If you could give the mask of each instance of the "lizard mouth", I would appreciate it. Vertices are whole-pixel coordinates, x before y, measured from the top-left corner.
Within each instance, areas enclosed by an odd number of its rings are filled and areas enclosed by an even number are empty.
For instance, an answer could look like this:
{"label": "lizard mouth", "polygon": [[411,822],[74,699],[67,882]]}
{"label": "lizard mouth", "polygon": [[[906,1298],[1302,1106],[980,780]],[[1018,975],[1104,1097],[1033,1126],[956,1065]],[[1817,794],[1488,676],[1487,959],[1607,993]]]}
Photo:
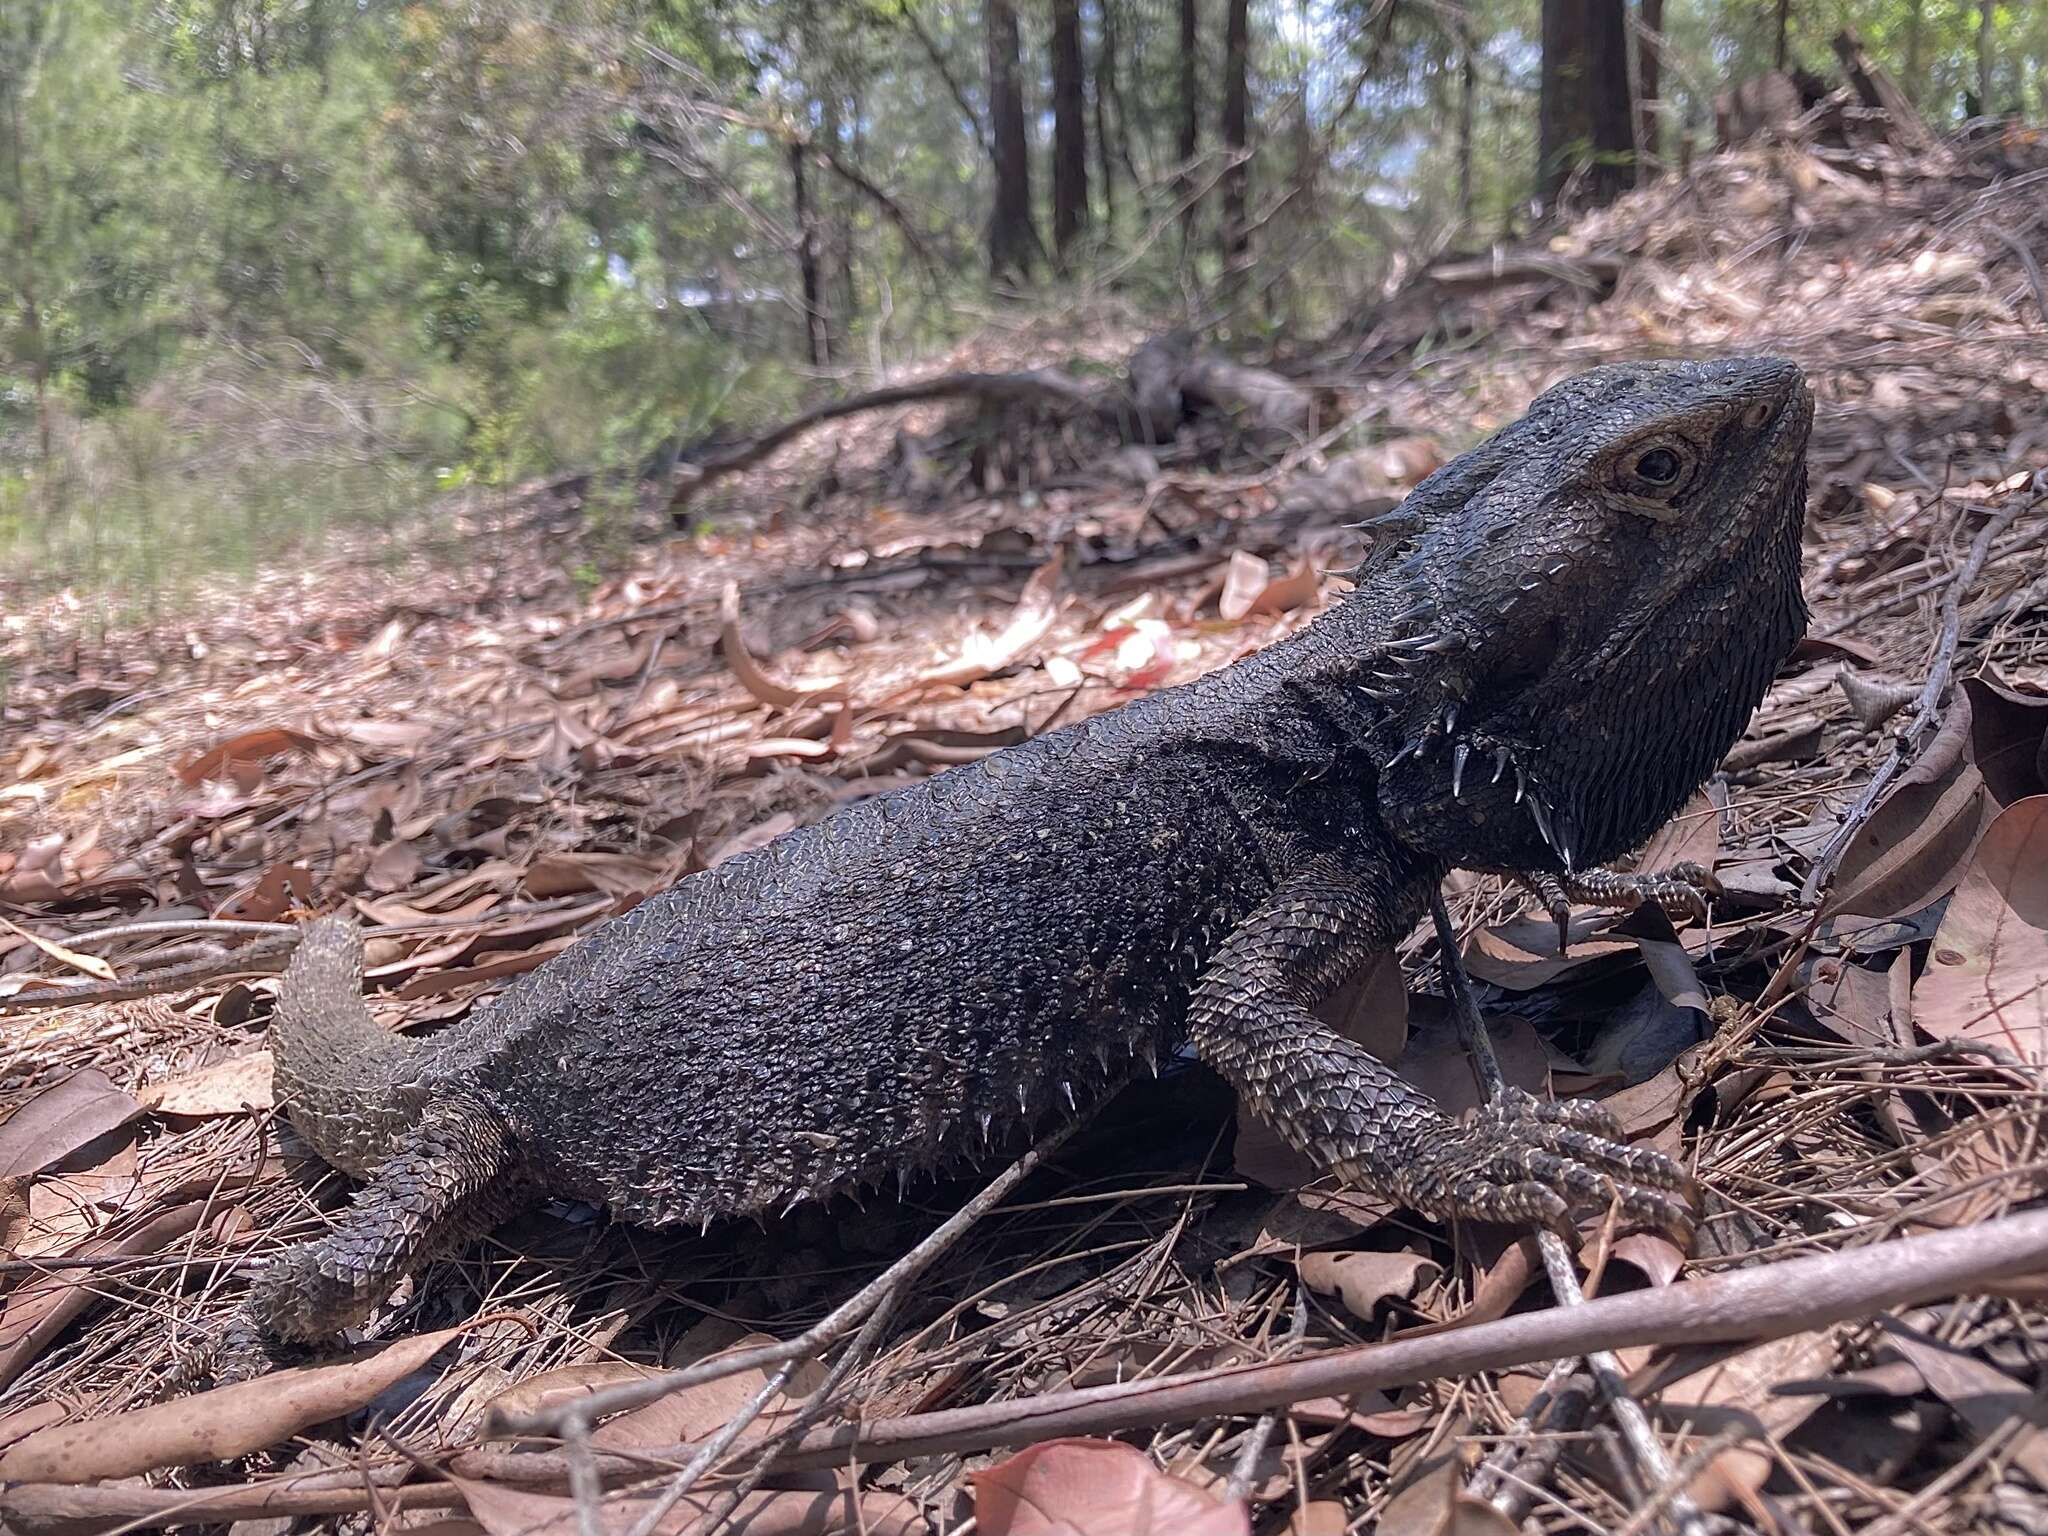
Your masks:
{"label": "lizard mouth", "polygon": [[1531,629],[1518,632],[1512,648],[1492,658],[1493,664],[1481,682],[1484,692],[1508,699],[1518,698],[1549,678],[1556,668],[1563,645],[1562,625],[1552,617]]}

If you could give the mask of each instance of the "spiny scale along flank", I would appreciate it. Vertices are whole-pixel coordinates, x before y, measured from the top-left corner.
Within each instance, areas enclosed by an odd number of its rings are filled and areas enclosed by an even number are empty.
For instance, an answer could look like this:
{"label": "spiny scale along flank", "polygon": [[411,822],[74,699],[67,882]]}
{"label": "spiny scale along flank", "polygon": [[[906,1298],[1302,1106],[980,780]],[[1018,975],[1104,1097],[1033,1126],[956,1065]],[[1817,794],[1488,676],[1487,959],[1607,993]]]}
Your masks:
{"label": "spiny scale along flank", "polygon": [[[361,1006],[359,941],[339,919],[314,924],[288,972],[273,1029],[285,1112],[321,1153],[369,1181],[329,1235],[284,1253],[255,1283],[241,1333],[314,1339],[361,1320],[408,1269],[542,1193],[602,1200],[621,1218],[660,1225],[782,1209],[974,1153],[1026,1122],[1087,1107],[1139,1064],[1190,1041],[1265,1120],[1320,1166],[1436,1215],[1553,1222],[1619,1195],[1629,1216],[1682,1230],[1689,1216],[1685,1176],[1661,1156],[1626,1147],[1598,1109],[1513,1098],[1464,1126],[1311,1015],[1315,1005],[1410,927],[1449,866],[1513,871],[1552,893],[1646,837],[1719,762],[1803,626],[1798,562],[1810,396],[1790,363],[1740,360],[1603,367],[1547,391],[1523,419],[1423,482],[1345,600],[1300,633],[1218,673],[864,803],[677,885],[602,928],[455,1028],[414,1043],[384,1035]],[[1604,876],[1596,890],[1613,900],[1665,899],[1678,882]]]}

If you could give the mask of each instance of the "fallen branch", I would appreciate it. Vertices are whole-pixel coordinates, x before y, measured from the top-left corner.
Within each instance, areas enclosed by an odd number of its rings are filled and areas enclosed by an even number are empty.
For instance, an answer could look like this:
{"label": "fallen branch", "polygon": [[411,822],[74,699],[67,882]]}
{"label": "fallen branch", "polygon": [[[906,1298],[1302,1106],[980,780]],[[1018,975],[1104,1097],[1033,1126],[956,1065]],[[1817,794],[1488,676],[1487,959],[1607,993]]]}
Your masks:
{"label": "fallen branch", "polygon": [[968,397],[1003,403],[1048,404],[1068,409],[1095,410],[1101,405],[1098,391],[1058,370],[1044,369],[1000,374],[960,372],[889,386],[816,406],[743,443],[697,461],[677,465],[678,480],[670,505],[683,504],[709,483],[755,465],[792,440],[824,422],[878,409],[945,398]]}
{"label": "fallen branch", "polygon": [[[1227,1415],[1254,1415],[1316,1397],[1346,1396],[1630,1346],[1759,1342],[1964,1293],[1988,1282],[2048,1268],[2048,1209],[1953,1229],[1787,1260],[1428,1335],[1337,1351],[1305,1359],[1188,1373],[836,1427],[811,1434],[777,1456],[779,1471],[893,1461],[913,1456],[1027,1444],[1064,1435],[1102,1435]],[[0,1492],[0,1514],[24,1530],[90,1522],[124,1522],[137,1528],[251,1518],[258,1514],[332,1514],[366,1509],[372,1501],[360,1471],[205,1490],[18,1484]],[[564,1484],[567,1464],[562,1453],[478,1449],[456,1455],[450,1472],[527,1486]],[[651,1465],[685,1460],[693,1447],[681,1446],[592,1458],[606,1481],[645,1480]],[[399,1490],[380,1486],[379,1503],[402,1498],[407,1508],[452,1503],[451,1492],[433,1487]]]}
{"label": "fallen branch", "polygon": [[1964,1292],[1980,1284],[2048,1267],[2048,1211],[2034,1211],[1959,1229],[1806,1257],[1505,1318],[1446,1333],[1338,1351],[1305,1360],[1237,1367],[1056,1393],[841,1427],[810,1436],[780,1458],[784,1469],[897,1460],[903,1457],[1026,1444],[1065,1435],[1100,1435],[1230,1414],[1254,1414],[1311,1398],[1350,1396],[1422,1382],[1637,1345],[1747,1343],[1776,1338]]}

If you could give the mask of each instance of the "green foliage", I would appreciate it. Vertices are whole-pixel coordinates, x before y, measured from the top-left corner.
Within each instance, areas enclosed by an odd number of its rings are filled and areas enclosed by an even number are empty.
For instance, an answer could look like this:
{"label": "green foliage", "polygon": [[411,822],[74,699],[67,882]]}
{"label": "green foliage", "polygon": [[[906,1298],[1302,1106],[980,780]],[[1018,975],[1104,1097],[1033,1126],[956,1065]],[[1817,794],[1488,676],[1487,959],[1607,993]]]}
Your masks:
{"label": "green foliage", "polygon": [[[844,381],[807,373],[791,154],[801,163],[834,375],[936,352],[979,321],[988,301],[981,243],[990,201],[982,6],[930,0],[31,0],[0,6],[0,556],[9,574],[149,591],[303,551],[336,527],[382,538],[438,489],[503,486],[537,475],[626,470],[717,421],[744,430]],[[1094,241],[1072,278],[1191,319],[1237,345],[1314,336],[1400,276],[1414,253],[1524,236],[1533,175],[1541,0],[1387,6],[1379,0],[1262,0],[1252,7],[1250,202],[1255,270],[1224,272],[1212,195],[1181,221],[1179,0],[1084,0]],[[2048,5],[1968,0],[1791,0],[1790,60],[1832,73],[1831,35],[1850,25],[1942,126],[1988,83],[1988,109],[2042,114]],[[1715,91],[1768,65],[1776,49],[1778,0],[1665,0],[1665,153],[1709,141]],[[635,529],[630,476],[599,473],[587,520],[590,570],[615,558]],[[1215,175],[1223,7],[1204,2],[1196,62],[1204,183]],[[1034,157],[1046,154],[1049,52],[1045,6],[1017,5]]]}

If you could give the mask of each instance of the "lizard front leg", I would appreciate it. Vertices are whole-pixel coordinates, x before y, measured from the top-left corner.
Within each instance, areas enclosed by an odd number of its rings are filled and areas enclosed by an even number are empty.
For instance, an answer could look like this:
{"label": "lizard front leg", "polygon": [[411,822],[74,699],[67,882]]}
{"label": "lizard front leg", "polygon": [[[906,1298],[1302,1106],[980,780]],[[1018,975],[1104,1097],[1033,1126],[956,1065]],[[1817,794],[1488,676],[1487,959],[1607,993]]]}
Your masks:
{"label": "lizard front leg", "polygon": [[1691,1226],[1690,1182],[1681,1168],[1659,1153],[1624,1145],[1612,1119],[1590,1102],[1546,1102],[1518,1092],[1494,1101],[1464,1125],[1452,1120],[1433,1101],[1357,1045],[1319,1022],[1311,1011],[1378,949],[1392,943],[1395,896],[1384,885],[1320,864],[1287,882],[1245,920],[1219,950],[1191,998],[1191,1038],[1197,1050],[1285,1140],[1317,1164],[1349,1182],[1387,1192],[1430,1216],[1562,1224],[1574,1210],[1601,1210],[1616,1201],[1630,1217],[1682,1232]]}
{"label": "lizard front leg", "polygon": [[1705,924],[1709,918],[1709,898],[1720,891],[1711,873],[1697,862],[1685,861],[1663,870],[1627,873],[1598,869],[1560,875],[1551,872],[1517,873],[1512,877],[1541,903],[1558,928],[1560,955],[1567,949],[1571,905],[1576,902],[1631,911],[1647,902],[1654,905],[1675,922],[1690,917]]}

